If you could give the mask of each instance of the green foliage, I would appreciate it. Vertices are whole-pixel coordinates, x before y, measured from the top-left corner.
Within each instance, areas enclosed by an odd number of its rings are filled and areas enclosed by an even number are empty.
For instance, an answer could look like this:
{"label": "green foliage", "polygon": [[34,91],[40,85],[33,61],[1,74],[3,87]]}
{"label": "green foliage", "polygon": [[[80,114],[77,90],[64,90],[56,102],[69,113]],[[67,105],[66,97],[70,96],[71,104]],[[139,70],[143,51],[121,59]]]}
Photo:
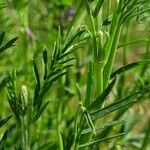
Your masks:
{"label": "green foliage", "polygon": [[[150,32],[149,28],[150,2],[146,0],[86,0],[78,2],[74,0],[50,1],[32,1],[24,0],[19,2],[15,0],[6,2],[3,0],[0,4],[0,27],[2,32],[0,32],[0,95],[1,99],[0,122],[1,133],[0,149],[35,150],[56,150],[101,149],[136,149],[143,150],[149,149],[149,130],[150,130],[148,109],[149,111],[150,87],[150,70],[149,66],[150,58]],[[14,51],[5,51],[13,47]],[[3,115],[9,117],[2,118]]]}

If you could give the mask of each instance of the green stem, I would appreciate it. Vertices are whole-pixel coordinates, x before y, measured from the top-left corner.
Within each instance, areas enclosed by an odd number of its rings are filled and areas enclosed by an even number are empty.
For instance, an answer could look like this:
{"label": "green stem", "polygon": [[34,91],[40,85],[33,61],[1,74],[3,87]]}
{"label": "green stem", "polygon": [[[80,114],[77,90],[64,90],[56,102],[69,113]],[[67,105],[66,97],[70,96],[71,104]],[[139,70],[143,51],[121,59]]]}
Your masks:
{"label": "green stem", "polygon": [[29,141],[29,129],[28,131],[29,128],[27,123],[27,119],[25,115],[24,117],[21,118],[21,134],[22,146],[22,150],[30,150]]}
{"label": "green stem", "polygon": [[105,66],[104,69],[104,90],[107,87],[109,80],[112,69],[114,62],[116,51],[120,36],[121,27],[122,27],[120,23],[120,21],[121,13],[118,11],[120,10],[116,11],[116,14],[114,14],[112,27],[111,32],[112,32],[110,36],[110,38],[107,44],[106,45],[104,51],[105,49],[105,54],[103,64]]}
{"label": "green stem", "polygon": [[96,87],[96,96],[101,94],[103,91],[103,68],[101,63],[99,62],[95,62],[95,73],[96,83],[95,81]]}
{"label": "green stem", "polygon": [[61,132],[61,117],[62,107],[62,103],[60,100],[58,106],[57,119],[57,130],[58,140],[59,146],[59,150],[63,150],[64,149],[63,146],[63,142]]}

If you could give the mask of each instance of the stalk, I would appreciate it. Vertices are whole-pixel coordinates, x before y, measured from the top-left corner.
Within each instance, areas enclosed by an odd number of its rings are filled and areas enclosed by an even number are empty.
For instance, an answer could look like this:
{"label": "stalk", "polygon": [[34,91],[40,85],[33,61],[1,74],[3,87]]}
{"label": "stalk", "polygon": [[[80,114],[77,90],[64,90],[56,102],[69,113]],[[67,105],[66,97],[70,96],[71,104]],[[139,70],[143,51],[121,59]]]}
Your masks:
{"label": "stalk", "polygon": [[105,54],[103,62],[104,68],[104,73],[103,71],[104,79],[104,90],[107,87],[109,80],[112,69],[114,62],[116,51],[120,36],[120,34],[122,26],[120,23],[121,14],[118,9],[115,14],[114,14],[112,27],[111,32],[112,32],[109,40],[105,47],[104,52],[105,50]]}
{"label": "stalk", "polygon": [[57,119],[57,132],[58,138],[59,150],[63,150],[64,149],[63,146],[63,142],[61,132],[61,117],[62,107],[62,103],[60,100],[58,106]]}
{"label": "stalk", "polygon": [[[102,93],[103,89],[103,69],[100,61],[99,54],[101,54],[100,50],[98,48],[97,36],[97,32],[95,24],[93,14],[92,16],[92,12],[87,1],[88,0],[85,0],[86,2],[87,11],[88,13],[91,25],[92,35],[92,42],[93,52],[94,50],[93,54],[94,66],[96,68],[95,71],[96,69],[95,75],[95,79],[96,83],[95,81],[96,87],[96,95],[98,95]],[[98,18],[97,16],[96,19]]]}
{"label": "stalk", "polygon": [[29,141],[29,130],[27,129],[29,129],[26,116],[23,116],[21,119],[21,134],[22,146],[22,150],[30,150]]}

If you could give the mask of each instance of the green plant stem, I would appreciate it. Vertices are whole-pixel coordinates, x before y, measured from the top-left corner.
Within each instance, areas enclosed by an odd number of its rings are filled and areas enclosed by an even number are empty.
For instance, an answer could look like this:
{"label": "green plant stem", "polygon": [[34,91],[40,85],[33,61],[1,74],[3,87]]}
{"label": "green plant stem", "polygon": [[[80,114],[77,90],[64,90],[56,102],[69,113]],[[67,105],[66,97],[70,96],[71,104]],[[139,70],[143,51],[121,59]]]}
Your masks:
{"label": "green plant stem", "polygon": [[63,142],[61,132],[61,117],[62,107],[62,103],[60,100],[58,106],[57,119],[57,132],[58,138],[59,150],[63,150],[64,149],[63,146]]}
{"label": "green plant stem", "polygon": [[29,141],[29,129],[28,131],[29,128],[27,123],[27,119],[26,116],[23,116],[21,119],[21,134],[22,146],[22,150],[30,150]]}
{"label": "green plant stem", "polygon": [[101,64],[101,63],[96,61],[95,64],[95,74],[96,88],[96,96],[100,95],[103,91],[103,68]]}
{"label": "green plant stem", "polygon": [[113,23],[110,38],[107,44],[106,45],[104,51],[105,49],[105,54],[103,64],[105,66],[104,69],[104,90],[107,86],[110,78],[110,76],[114,62],[116,51],[120,36],[121,29],[122,27],[120,23],[120,21],[121,13],[118,11],[120,10],[116,11],[116,14],[114,14],[113,21]]}
{"label": "green plant stem", "polygon": [[[95,24],[93,15],[92,14],[91,10],[89,10],[89,17],[91,25],[92,35],[92,42],[94,53],[93,51],[94,66],[97,69],[95,69],[96,71],[94,76],[95,76],[96,91],[96,95],[98,95],[102,93],[103,89],[103,68],[101,66],[100,58],[98,58],[102,56],[100,56],[101,52],[99,52],[98,47],[97,37],[97,33]],[[96,20],[98,18],[97,16]],[[101,12],[100,14],[102,14]]]}

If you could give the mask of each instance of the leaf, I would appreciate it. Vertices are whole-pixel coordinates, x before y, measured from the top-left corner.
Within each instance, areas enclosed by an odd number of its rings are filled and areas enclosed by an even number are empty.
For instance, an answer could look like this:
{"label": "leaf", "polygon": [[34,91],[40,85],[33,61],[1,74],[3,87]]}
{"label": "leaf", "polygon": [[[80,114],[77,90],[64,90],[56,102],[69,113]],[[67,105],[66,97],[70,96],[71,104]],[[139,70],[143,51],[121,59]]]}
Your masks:
{"label": "leaf", "polygon": [[119,44],[117,48],[119,48],[131,45],[136,44],[148,42],[150,41],[146,38],[142,39],[139,39],[125,43]]}
{"label": "leaf", "polygon": [[0,47],[2,43],[5,35],[5,31],[1,32],[0,33]]}
{"label": "leaf", "polygon": [[8,130],[6,130],[0,142],[0,150],[4,150],[6,146],[5,147],[7,139],[8,135]]}
{"label": "leaf", "polygon": [[140,11],[128,17],[127,19],[131,19],[132,18],[143,14],[147,12],[150,12],[150,8],[146,9],[142,11]]}
{"label": "leaf", "polygon": [[7,7],[7,4],[5,3],[1,3],[0,6],[1,11],[2,9]]}
{"label": "leaf", "polygon": [[140,61],[134,62],[125,66],[122,67],[113,72],[110,77],[111,79],[115,77],[115,76],[120,74],[124,72],[132,69],[139,66],[140,65],[146,64],[150,63],[150,60],[142,60]]}
{"label": "leaf", "polygon": [[92,130],[94,135],[96,135],[95,127],[89,114],[86,109],[82,104],[82,102],[79,103],[81,104],[79,104],[84,116],[86,120],[87,124],[91,130]]}
{"label": "leaf", "polygon": [[100,12],[100,10],[104,1],[105,0],[99,0],[97,3],[97,4],[93,13],[93,17],[97,17],[99,12]]}
{"label": "leaf", "polygon": [[43,51],[43,55],[44,69],[44,77],[43,75],[44,81],[47,77],[47,75],[48,69],[47,71],[48,67],[48,59],[47,48],[45,46],[45,49]]}
{"label": "leaf", "polygon": [[90,105],[88,109],[89,110],[93,110],[98,109],[107,97],[110,93],[112,90],[112,89],[114,86],[116,82],[116,78],[115,77],[112,81],[104,91],[104,92],[95,99]]}
{"label": "leaf", "polygon": [[64,64],[76,59],[77,58],[74,57],[70,58],[66,60],[58,62],[58,64]]}
{"label": "leaf", "polygon": [[37,84],[37,87],[38,91],[39,91],[41,87],[40,82],[40,77],[38,69],[36,64],[34,60],[33,61],[33,67],[36,80]]}
{"label": "leaf", "polygon": [[79,85],[78,84],[77,82],[75,85],[77,93],[78,98],[81,103],[83,102],[81,102],[82,98]]}
{"label": "leaf", "polygon": [[142,94],[141,93],[137,91],[138,92],[135,92],[124,98],[109,105],[102,109],[100,109],[90,114],[90,115],[93,121],[94,120],[95,120],[104,116],[123,107],[123,108],[128,105],[133,103],[137,102],[139,98],[140,98]]}
{"label": "leaf", "polygon": [[91,101],[92,90],[93,82],[93,65],[92,61],[90,61],[88,71],[87,80],[87,82],[86,86],[87,84],[86,91],[86,95],[85,99],[84,106],[88,107]]}
{"label": "leaf", "polygon": [[8,117],[0,120],[0,129],[6,122],[7,124],[7,122],[12,116],[12,115]]}
{"label": "leaf", "polygon": [[[123,120],[119,121],[121,120],[117,121],[112,121],[101,125],[95,126],[95,131],[102,129],[108,128],[109,127],[120,124],[124,124],[126,122]],[[81,133],[83,136],[83,134],[87,134],[92,132],[91,128],[86,128],[88,129],[84,129]]]}
{"label": "leaf", "polygon": [[113,139],[121,136],[125,135],[125,133],[120,133],[122,134],[117,134],[117,135],[104,138],[100,139],[90,142],[83,144],[78,146],[79,149],[82,148],[93,145],[97,144],[101,142]]}
{"label": "leaf", "polygon": [[110,17],[107,18],[103,21],[102,26],[107,26],[111,24],[112,22],[112,18],[108,18]]}
{"label": "leaf", "polygon": [[90,6],[88,0],[85,0],[86,9],[89,16],[90,14],[91,16],[91,11]]}
{"label": "leaf", "polygon": [[66,44],[62,50],[62,53],[64,53],[67,49],[73,42],[77,37],[82,35],[85,31],[86,30],[83,30],[79,31],[73,36],[71,38]]}
{"label": "leaf", "polygon": [[1,53],[7,49],[15,45],[12,45],[15,43],[18,38],[19,37],[16,37],[14,38],[9,41],[3,46],[0,48],[0,53]]}
{"label": "leaf", "polygon": [[48,101],[44,103],[36,113],[34,117],[33,118],[32,123],[33,123],[38,120],[40,116],[41,116],[43,112],[46,108],[49,103],[49,101]]}

